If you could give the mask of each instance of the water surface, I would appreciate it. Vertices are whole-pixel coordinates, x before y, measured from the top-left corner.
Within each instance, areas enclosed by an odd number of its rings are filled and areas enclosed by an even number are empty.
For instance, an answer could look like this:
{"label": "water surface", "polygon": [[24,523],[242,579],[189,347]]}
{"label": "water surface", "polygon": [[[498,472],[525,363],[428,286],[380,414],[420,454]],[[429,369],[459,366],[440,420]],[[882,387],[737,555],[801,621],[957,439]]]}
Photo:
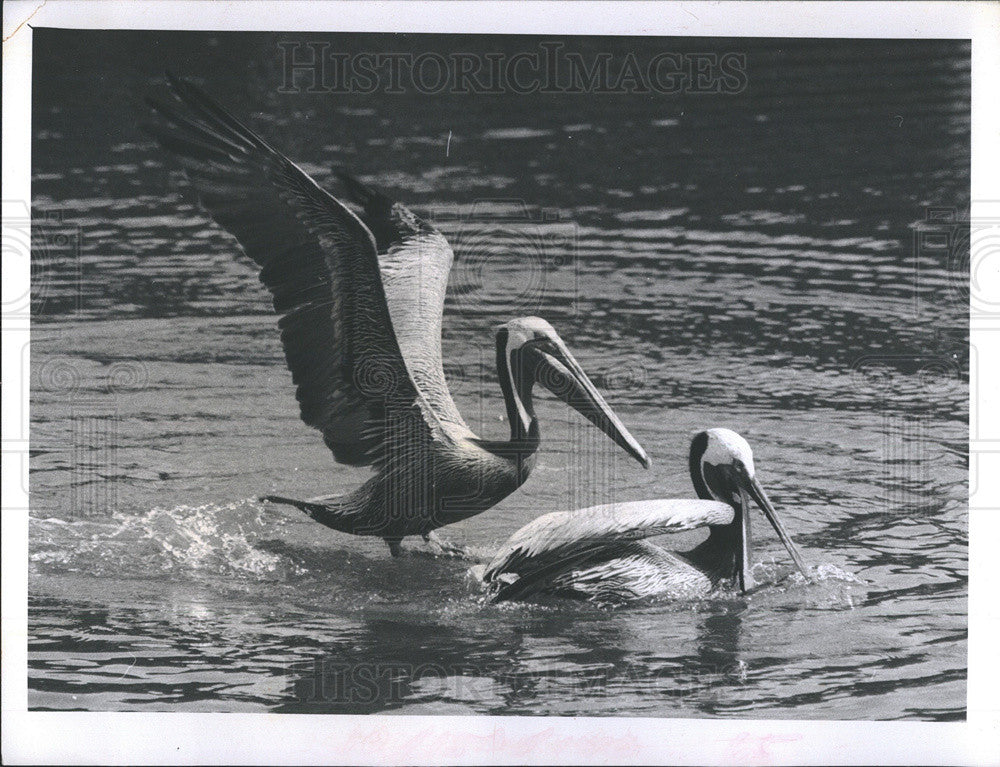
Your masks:
{"label": "water surface", "polygon": [[[967,601],[967,264],[955,250],[924,248],[916,238],[930,208],[962,214],[969,192],[969,46],[950,42],[566,40],[580,51],[746,51],[749,85],[739,94],[550,95],[282,94],[278,36],[70,33],[36,30],[34,95],[29,705],[36,709],[451,713],[921,719],[965,718]],[[520,526],[541,513],[618,500],[690,495],[686,448],[693,431],[713,425],[737,429],[754,445],[758,473],[818,576],[812,585],[795,578],[780,545],[757,517],[761,589],[751,595],[613,609],[571,604],[485,606],[461,562],[415,553],[392,561],[380,541],[345,536],[253,499],[265,491],[300,496],[349,491],[367,474],[335,465],[318,436],[300,422],[269,303],[252,267],[179,188],[176,168],[139,129],[145,94],[162,94],[165,67],[193,77],[333,191],[333,169],[345,164],[435,220],[457,250],[444,323],[444,354],[455,399],[473,430],[496,439],[508,433],[493,363],[491,327],[516,315],[539,314],[552,322],[655,462],[645,473],[577,415],[548,397],[538,404],[544,442],[530,482],[497,508],[441,532],[486,557]],[[517,50],[538,40],[370,36],[330,38],[341,50]]]}

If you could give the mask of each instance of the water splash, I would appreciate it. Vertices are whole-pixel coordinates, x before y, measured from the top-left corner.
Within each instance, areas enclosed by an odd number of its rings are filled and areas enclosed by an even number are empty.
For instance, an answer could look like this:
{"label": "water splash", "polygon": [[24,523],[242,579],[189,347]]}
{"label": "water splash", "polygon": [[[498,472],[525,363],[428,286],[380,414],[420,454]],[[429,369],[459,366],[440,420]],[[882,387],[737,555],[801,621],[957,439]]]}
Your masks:
{"label": "water splash", "polygon": [[753,572],[759,583],[768,587],[755,593],[755,601],[766,603],[781,598],[787,604],[789,595],[796,598],[796,605],[820,609],[854,609],[862,604],[867,594],[868,582],[841,566],[832,562],[822,563],[808,568],[808,577],[795,570],[771,560],[767,562],[759,562],[754,565]]}
{"label": "water splash", "polygon": [[68,520],[56,518],[32,518],[30,522],[29,562],[33,572],[48,574],[85,573],[96,576],[132,576],[140,578],[198,573],[211,575],[245,577],[261,580],[285,580],[301,570],[288,558],[258,546],[284,520],[266,512],[251,498],[226,504],[183,505],[171,508],[155,508],[140,514],[115,513],[108,518]]}

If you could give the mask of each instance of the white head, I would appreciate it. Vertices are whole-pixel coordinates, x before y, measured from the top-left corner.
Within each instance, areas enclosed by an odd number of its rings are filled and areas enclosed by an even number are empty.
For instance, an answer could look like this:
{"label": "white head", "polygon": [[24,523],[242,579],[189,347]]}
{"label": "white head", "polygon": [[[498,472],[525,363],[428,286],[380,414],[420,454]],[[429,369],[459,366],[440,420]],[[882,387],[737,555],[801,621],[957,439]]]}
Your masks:
{"label": "white head", "polygon": [[707,444],[701,455],[701,462],[717,466],[727,465],[735,467],[742,465],[748,477],[755,477],[755,472],[752,449],[746,440],[739,434],[731,430],[723,428],[713,428],[704,432],[707,436]]}
{"label": "white head", "polygon": [[557,333],[550,323],[540,317],[529,316],[515,319],[497,327],[495,331],[506,330],[508,350],[519,348],[530,341],[546,339],[555,340],[559,338]]}

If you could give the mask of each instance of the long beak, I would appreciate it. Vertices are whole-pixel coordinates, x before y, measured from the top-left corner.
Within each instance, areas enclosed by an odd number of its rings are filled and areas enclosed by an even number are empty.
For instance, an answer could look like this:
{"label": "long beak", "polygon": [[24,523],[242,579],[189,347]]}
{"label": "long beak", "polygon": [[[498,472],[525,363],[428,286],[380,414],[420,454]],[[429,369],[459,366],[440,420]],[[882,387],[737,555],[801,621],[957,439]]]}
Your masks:
{"label": "long beak", "polygon": [[746,490],[740,486],[739,494],[742,511],[742,517],[741,521],[742,529],[742,546],[739,576],[739,584],[742,592],[746,592],[755,587],[756,583],[752,575],[752,540],[750,520],[749,516],[750,510],[749,498]]}
{"label": "long beak", "polygon": [[643,448],[631,434],[610,407],[563,343],[559,340],[546,349],[536,348],[539,355],[539,368],[536,372],[536,379],[548,388],[557,396],[583,415],[643,466],[648,469],[652,463]]}
{"label": "long beak", "polygon": [[804,562],[796,546],[786,531],[766,493],[759,481],[754,477],[749,479],[747,490],[755,502],[762,510],[801,573],[808,580],[810,580]]}

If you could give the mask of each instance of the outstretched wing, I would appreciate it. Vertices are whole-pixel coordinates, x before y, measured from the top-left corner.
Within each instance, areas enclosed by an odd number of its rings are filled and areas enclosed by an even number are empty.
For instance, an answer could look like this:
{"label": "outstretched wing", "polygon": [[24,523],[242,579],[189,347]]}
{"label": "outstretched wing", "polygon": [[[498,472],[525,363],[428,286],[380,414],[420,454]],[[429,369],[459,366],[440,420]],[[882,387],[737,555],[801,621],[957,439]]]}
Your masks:
{"label": "outstretched wing", "polygon": [[190,83],[167,76],[183,110],[152,101],[151,105],[169,125],[145,128],[178,157],[209,215],[236,238],[244,251],[261,268],[260,278],[272,294],[287,363],[292,373],[303,421],[320,430],[338,462],[354,465],[378,464],[385,457],[387,433],[403,426],[422,443],[448,438],[427,402],[421,397],[404,360],[388,309],[373,236],[355,214],[320,187],[306,173]]}
{"label": "outstretched wing", "polygon": [[729,524],[734,518],[734,508],[722,502],[696,499],[661,499],[628,503],[604,505],[579,510],[550,513],[537,518],[517,531],[500,550],[486,568],[483,577],[484,582],[509,581],[515,575],[519,591],[536,580],[576,564],[609,547],[662,534],[680,532],[707,525]]}
{"label": "outstretched wing", "polygon": [[472,435],[452,399],[443,372],[441,342],[442,319],[449,274],[454,258],[452,249],[442,234],[402,204],[371,188],[341,170],[337,174],[352,200],[363,207],[362,220],[374,236],[379,254],[379,263],[389,311],[400,348],[414,382],[439,419],[455,426],[468,436]]}

